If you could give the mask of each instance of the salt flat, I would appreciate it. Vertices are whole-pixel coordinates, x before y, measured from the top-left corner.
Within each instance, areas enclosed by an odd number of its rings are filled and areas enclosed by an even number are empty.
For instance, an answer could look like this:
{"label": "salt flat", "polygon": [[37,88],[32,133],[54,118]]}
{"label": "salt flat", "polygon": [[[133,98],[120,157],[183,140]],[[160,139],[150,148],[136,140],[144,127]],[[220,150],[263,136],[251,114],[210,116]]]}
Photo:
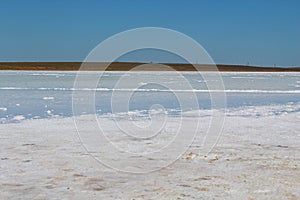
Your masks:
{"label": "salt flat", "polygon": [[[151,173],[136,174],[117,171],[98,162],[85,150],[78,137],[73,118],[61,118],[24,120],[19,123],[0,124],[1,139],[0,166],[0,199],[250,199],[300,199],[300,129],[299,125],[300,119],[298,104],[289,106],[272,106],[250,107],[229,111],[226,117],[223,131],[217,144],[208,155],[201,154],[201,137],[196,138],[190,148],[174,163],[164,168]],[[138,156],[135,161],[141,169],[149,167],[144,165]],[[204,129],[211,116],[207,115],[202,117]],[[155,165],[165,158],[162,151],[162,157],[148,163]],[[104,117],[99,117],[99,121],[105,124],[109,124],[110,120]],[[115,127],[106,125],[106,131],[116,132]],[[103,157],[109,161],[109,155],[103,146]],[[185,117],[186,123],[191,123],[196,119],[193,117]],[[112,139],[119,144],[123,144],[116,134]],[[87,117],[86,122],[86,131],[88,132],[91,125]],[[101,152],[98,152],[98,156],[101,160]]]}

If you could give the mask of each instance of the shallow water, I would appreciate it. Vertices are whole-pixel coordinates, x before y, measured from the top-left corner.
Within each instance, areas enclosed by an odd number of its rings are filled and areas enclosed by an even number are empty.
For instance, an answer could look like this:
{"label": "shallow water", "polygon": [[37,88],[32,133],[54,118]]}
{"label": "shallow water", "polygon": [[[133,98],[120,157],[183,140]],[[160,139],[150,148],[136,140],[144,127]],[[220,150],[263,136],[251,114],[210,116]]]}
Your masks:
{"label": "shallow water", "polygon": [[[218,80],[213,77],[206,81],[201,75],[214,73],[206,73],[200,74],[192,72],[177,73],[171,72],[106,72],[102,74],[99,72],[85,72],[80,74],[88,80],[90,76],[95,76],[95,73],[102,75],[96,88],[94,88],[88,84],[85,88],[80,88],[82,94],[86,93],[95,92],[95,112],[100,115],[112,112],[111,101],[113,93],[117,94],[118,100],[122,100],[123,95],[133,92],[128,106],[129,110],[138,112],[151,109],[151,105],[161,105],[169,115],[178,115],[182,109],[176,95],[184,93],[187,101],[196,94],[199,107],[191,106],[188,110],[211,109],[211,99],[210,92],[221,93],[224,91],[226,95],[226,105],[227,109],[240,108],[247,106],[257,106],[276,105],[297,104],[300,100],[300,73],[242,73],[228,72],[220,74],[225,88],[215,88],[209,91],[206,85]],[[45,118],[56,116],[66,117],[73,115],[72,108],[72,93],[78,89],[74,88],[74,83],[77,73],[75,72],[52,72],[20,71],[0,71],[0,123],[16,122],[24,119]],[[121,85],[117,85],[121,78],[128,80],[133,80],[138,85],[133,85],[132,81],[124,81]],[[185,87],[183,80],[188,82],[191,87]],[[161,85],[163,84],[168,86],[173,85],[172,91],[168,88]],[[81,114],[90,114],[88,110]]]}

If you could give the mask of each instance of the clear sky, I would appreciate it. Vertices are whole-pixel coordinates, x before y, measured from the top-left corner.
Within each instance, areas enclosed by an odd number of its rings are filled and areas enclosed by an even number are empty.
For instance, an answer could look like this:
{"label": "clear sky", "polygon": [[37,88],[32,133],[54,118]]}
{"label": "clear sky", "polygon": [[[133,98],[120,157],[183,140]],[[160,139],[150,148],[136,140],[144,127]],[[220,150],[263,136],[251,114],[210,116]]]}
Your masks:
{"label": "clear sky", "polygon": [[112,35],[133,28],[149,26],[170,28],[186,34],[198,41],[208,52],[217,63],[238,64],[244,64],[249,63],[255,65],[300,66],[300,0],[294,0],[202,0],[189,0],[185,1],[167,0],[121,0],[117,1],[111,0],[47,0],[43,1],[37,0],[0,0],[0,61],[82,61],[89,52],[100,42]]}

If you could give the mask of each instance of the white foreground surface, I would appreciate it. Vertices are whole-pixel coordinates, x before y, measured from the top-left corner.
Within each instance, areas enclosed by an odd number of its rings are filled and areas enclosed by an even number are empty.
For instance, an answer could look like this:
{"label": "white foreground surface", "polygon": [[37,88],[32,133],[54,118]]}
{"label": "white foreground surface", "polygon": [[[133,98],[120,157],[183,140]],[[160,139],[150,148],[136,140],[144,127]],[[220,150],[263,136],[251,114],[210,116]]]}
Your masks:
{"label": "white foreground surface", "polygon": [[[119,172],[100,164],[86,152],[78,138],[73,118],[26,120],[16,124],[0,124],[0,143],[1,147],[0,156],[0,199],[214,199],[300,199],[300,116],[299,111],[291,112],[291,109],[298,110],[294,107],[250,107],[243,110],[231,111],[227,114],[223,132],[217,145],[207,157],[198,152],[201,141],[196,140],[188,151],[174,163],[165,168],[152,173],[138,174]],[[115,127],[107,125],[105,130],[115,133]],[[187,123],[193,122],[194,117],[186,117]],[[209,120],[209,116],[202,117],[204,124]],[[114,139],[121,144],[125,144],[117,138],[117,133]],[[156,164],[161,160],[157,159],[151,163]],[[102,119],[104,124],[110,122],[106,119]],[[109,155],[104,146],[103,153]],[[87,133],[90,126],[87,120]],[[143,169],[143,162],[139,165]]]}

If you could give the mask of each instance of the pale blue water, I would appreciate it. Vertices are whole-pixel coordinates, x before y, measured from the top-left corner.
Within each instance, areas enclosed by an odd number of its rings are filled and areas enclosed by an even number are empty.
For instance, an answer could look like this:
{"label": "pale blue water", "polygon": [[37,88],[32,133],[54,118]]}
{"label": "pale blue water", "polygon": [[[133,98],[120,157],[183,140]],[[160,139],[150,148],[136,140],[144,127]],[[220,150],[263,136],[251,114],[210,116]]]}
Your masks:
{"label": "pale blue water", "polygon": [[[41,118],[47,118],[55,116],[68,117],[73,115],[72,108],[72,97],[74,81],[76,76],[76,72],[47,72],[25,71],[0,71],[0,123],[16,122],[15,116],[22,116],[26,119]],[[120,78],[125,75],[135,80],[139,80],[139,89],[135,91],[129,103],[129,110],[147,110],[154,104],[160,104],[171,114],[176,115],[180,109],[180,105],[174,94],[164,87],[154,84],[158,79],[162,82],[168,84],[172,84],[176,87],[180,88],[178,92],[185,92],[187,101],[192,94],[196,94],[200,107],[197,109],[211,109],[211,103],[210,96],[207,91],[206,82],[196,73],[182,73],[194,89],[191,91],[182,89],[178,74],[169,72],[137,72],[133,73],[111,72],[105,72],[98,85],[95,94],[95,110],[99,115],[111,112],[111,97],[113,89]],[[221,73],[224,84],[227,100],[226,105],[228,109],[250,106],[279,105],[291,104],[300,102],[300,73],[228,73]],[[130,86],[131,82],[127,81],[120,90],[115,91],[121,93],[131,92]],[[96,72],[86,72],[85,75],[88,81],[90,74]],[[82,92],[89,92],[90,88],[87,86]]]}

